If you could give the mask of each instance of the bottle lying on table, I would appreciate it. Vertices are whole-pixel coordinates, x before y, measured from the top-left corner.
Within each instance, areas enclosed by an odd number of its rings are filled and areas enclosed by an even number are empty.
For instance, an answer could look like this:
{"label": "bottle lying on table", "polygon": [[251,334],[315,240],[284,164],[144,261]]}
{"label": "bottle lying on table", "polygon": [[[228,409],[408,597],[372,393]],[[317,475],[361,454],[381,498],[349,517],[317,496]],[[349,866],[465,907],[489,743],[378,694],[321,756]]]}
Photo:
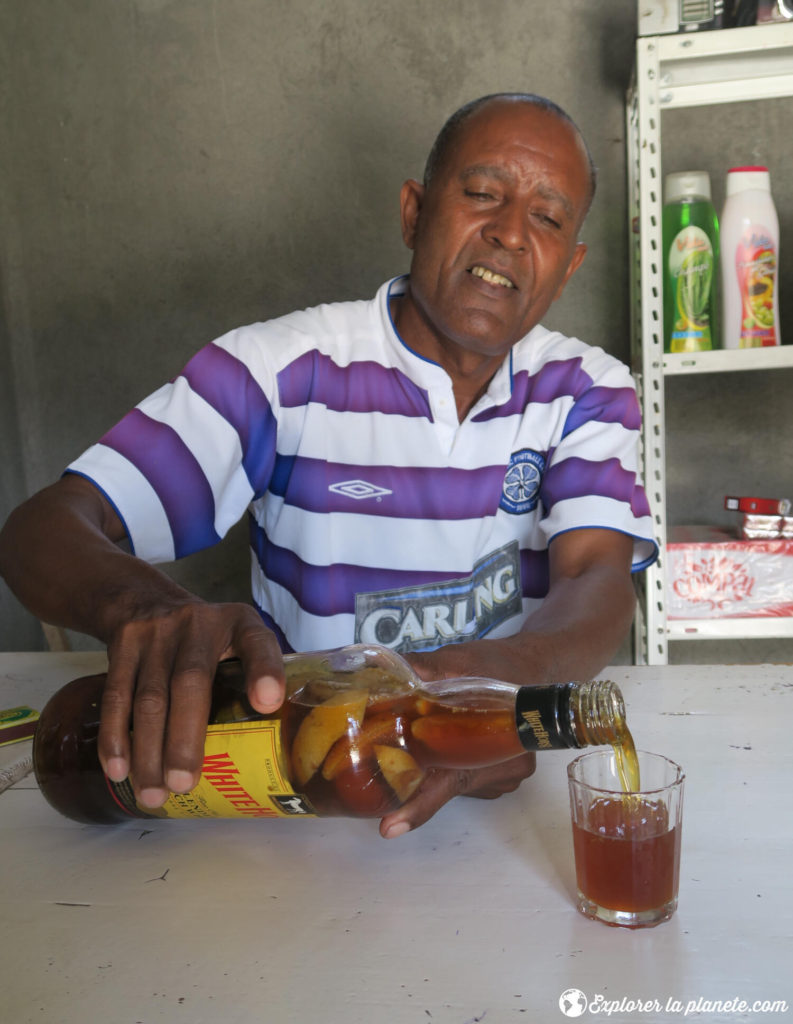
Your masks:
{"label": "bottle lying on table", "polygon": [[409,800],[430,768],[478,768],[500,763],[525,752],[612,743],[620,765],[627,765],[623,786],[630,790],[633,744],[626,725],[623,699],[617,686],[609,680],[524,687],[479,677],[421,682],[403,658],[384,647],[358,644],[334,650],[285,656],[287,698],[278,713],[258,715],[247,701],[240,661],[220,662],[215,679],[201,778],[190,794],[172,794],[163,807],[153,810],[138,807],[129,780],[119,784],[108,781],[98,761],[97,742],[104,674],[75,679],[57,692],[43,709],[34,740],[34,770],[41,791],[52,806],[66,816],[88,823],[112,823],[137,818],[179,818],[331,816],[381,817]]}

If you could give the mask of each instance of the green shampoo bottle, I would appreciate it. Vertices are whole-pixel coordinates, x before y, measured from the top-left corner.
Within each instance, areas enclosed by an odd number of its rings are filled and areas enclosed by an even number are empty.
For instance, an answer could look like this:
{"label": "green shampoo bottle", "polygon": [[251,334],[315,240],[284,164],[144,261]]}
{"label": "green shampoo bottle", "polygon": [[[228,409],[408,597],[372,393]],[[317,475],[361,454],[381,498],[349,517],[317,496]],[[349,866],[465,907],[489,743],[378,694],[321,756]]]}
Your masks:
{"label": "green shampoo bottle", "polygon": [[702,351],[721,347],[720,332],[720,304],[719,223],[712,203],[709,174],[703,171],[669,173],[665,178],[662,235],[664,266],[664,351],[670,353]]}

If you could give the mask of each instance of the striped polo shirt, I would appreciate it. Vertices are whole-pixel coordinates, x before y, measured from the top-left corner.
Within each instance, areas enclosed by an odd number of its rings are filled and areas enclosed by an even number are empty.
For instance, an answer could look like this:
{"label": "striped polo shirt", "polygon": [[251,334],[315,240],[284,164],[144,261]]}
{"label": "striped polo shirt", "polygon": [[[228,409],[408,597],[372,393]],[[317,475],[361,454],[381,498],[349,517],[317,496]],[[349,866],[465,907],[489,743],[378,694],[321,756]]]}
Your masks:
{"label": "striped polo shirt", "polygon": [[538,326],[512,348],[482,397],[460,424],[449,376],[442,367],[413,352],[398,335],[389,312],[389,297],[404,292],[405,277],[384,284],[373,300],[323,305],[232,331],[200,350],[179,376],[144,400],[67,469],[92,480],[116,508],[136,555],[150,562],[168,562],[217,543],[247,511],[251,547],[253,601],[285,651],[331,648],[356,641],[378,642],[404,653],[485,636],[511,636],[548,591],[548,544],[558,533],[590,526],[616,530],[634,537],[634,570],[646,567],[656,555],[648,503],[636,470],[640,413],[628,368],[604,351]]}

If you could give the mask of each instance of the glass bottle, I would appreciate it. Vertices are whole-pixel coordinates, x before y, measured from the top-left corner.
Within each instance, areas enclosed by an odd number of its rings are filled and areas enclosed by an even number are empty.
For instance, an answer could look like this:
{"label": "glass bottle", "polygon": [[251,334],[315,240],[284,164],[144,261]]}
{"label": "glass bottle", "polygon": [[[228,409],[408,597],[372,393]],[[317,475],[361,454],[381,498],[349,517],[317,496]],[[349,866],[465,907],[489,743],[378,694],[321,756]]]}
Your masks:
{"label": "glass bottle", "polygon": [[34,769],[42,794],[57,811],[76,820],[95,823],[121,822],[131,818],[339,816],[379,817],[401,806],[414,794],[428,768],[477,768],[499,763],[524,752],[611,743],[620,755],[633,750],[620,691],[611,681],[520,686],[479,677],[421,682],[404,659],[383,646],[358,644],[330,651],[285,656],[287,696],[276,714],[258,715],[246,700],[241,664],[234,659],[220,663],[216,673],[200,783],[189,794],[172,794],[162,809],[142,809],[137,805],[130,782],[111,783],[101,770],[96,749],[104,674],[75,679],[57,692],[43,709],[34,740]]}

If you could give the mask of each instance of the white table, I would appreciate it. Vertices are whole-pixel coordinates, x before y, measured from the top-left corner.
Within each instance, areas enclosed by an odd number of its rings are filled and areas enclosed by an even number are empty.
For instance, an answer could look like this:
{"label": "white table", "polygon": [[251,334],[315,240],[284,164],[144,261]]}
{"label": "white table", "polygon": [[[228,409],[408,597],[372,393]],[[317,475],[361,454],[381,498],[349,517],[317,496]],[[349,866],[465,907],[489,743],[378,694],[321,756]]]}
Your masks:
{"label": "white table", "polygon": [[[573,907],[574,880],[565,767],[573,752],[540,753],[537,774],[516,793],[491,802],[457,798],[423,828],[395,841],[382,841],[373,822],[338,819],[204,822],[134,822],[116,827],[83,826],[62,818],[44,802],[32,776],[0,795],[2,954],[0,958],[0,1020],[13,1024],[180,1022],[187,1024],[314,1024],[448,1024],[564,1021],[558,999],[565,988],[582,989],[591,1005],[581,1018],[620,1021],[775,1021],[793,1018],[793,667],[718,667],[617,667],[608,672],[623,688],[636,745],[664,753],[683,765],[687,773],[679,911],[671,921],[647,931],[616,930],[581,917]],[[102,655],[0,654],[0,707],[27,702],[38,708],[63,681],[103,669]],[[690,1000],[787,1001],[787,1012],[683,1011]],[[606,1013],[597,999],[658,1001],[662,1010]],[[19,744],[5,749],[4,758],[21,754]]]}

